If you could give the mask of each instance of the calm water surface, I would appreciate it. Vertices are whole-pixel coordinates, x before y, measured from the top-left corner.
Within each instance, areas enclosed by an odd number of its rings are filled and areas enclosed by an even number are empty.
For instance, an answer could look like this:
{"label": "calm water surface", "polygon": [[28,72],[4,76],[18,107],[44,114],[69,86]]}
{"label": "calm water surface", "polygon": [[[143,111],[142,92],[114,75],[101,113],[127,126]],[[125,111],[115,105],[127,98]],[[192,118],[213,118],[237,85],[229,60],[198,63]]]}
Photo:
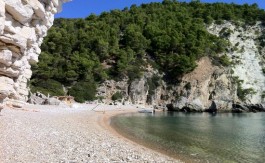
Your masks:
{"label": "calm water surface", "polygon": [[111,125],[119,132],[128,138],[155,149],[174,157],[180,158],[188,162],[222,162],[265,163],[265,113],[249,113],[243,114],[223,113],[212,115],[214,114],[202,113],[166,113],[160,113],[150,114],[136,113],[116,116],[112,118]]}

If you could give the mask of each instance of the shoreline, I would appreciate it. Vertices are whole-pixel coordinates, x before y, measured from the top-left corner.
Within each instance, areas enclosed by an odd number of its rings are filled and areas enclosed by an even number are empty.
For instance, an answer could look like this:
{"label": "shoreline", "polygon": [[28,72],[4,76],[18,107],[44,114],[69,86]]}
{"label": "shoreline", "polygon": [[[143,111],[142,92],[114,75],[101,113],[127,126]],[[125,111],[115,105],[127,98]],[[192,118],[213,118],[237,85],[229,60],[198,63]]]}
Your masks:
{"label": "shoreline", "polygon": [[102,105],[95,111],[91,110],[96,106],[93,104],[81,105],[76,108],[67,108],[55,106],[31,105],[27,105],[20,109],[16,109],[6,108],[2,110],[0,118],[0,162],[6,163],[11,162],[183,162],[151,149],[143,146],[124,137],[116,132],[109,124],[110,118],[121,113],[137,112],[136,106],[116,106]]}
{"label": "shoreline", "polygon": [[[126,110],[114,111],[110,114],[107,114],[103,115],[99,121],[99,124],[104,128],[110,132],[117,137],[126,141],[134,145],[134,146],[138,146],[145,149],[161,155],[161,154],[174,160],[184,162],[184,160],[179,158],[179,157],[172,155],[168,154],[170,153],[165,152],[162,150],[157,149],[151,146],[140,142],[135,139],[134,140],[127,137],[118,131],[117,128],[112,125],[111,124],[111,120],[113,117],[122,115],[132,113],[137,113],[138,109],[132,109],[128,110],[124,109]],[[187,158],[185,161],[185,162],[189,163],[190,162]]]}
{"label": "shoreline", "polygon": [[103,116],[103,119],[101,123],[103,123],[103,127],[104,127],[112,133],[124,140],[128,141],[133,144],[137,146],[140,146],[149,150],[153,151],[153,152],[161,154],[171,158],[177,161],[179,161],[189,163],[193,163],[194,161],[199,162],[201,161],[194,159],[193,160],[179,154],[175,155],[177,154],[170,152],[166,152],[162,149],[159,149],[153,145],[149,143],[146,143],[141,140],[138,139],[128,138],[128,135],[120,133],[122,132],[120,131],[119,131],[118,127],[110,124],[111,119],[116,116],[119,116],[125,114],[133,113],[137,113],[138,110],[136,109],[130,111],[130,110],[123,112],[117,112],[110,115]]}

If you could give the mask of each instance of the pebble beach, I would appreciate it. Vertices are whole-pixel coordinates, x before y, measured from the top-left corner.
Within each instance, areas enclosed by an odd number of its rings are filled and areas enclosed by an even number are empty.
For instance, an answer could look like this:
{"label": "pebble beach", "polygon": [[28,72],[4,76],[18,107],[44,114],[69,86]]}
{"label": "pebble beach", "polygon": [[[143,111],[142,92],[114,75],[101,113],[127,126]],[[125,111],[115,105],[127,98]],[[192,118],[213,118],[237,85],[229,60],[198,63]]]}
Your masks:
{"label": "pebble beach", "polygon": [[137,108],[133,106],[117,106],[101,105],[94,109],[96,105],[89,104],[76,108],[69,108],[50,106],[27,105],[22,108],[17,109],[11,108],[6,108],[2,110],[0,118],[0,163],[31,162],[65,162],[69,163],[82,162],[168,162],[180,162],[180,161],[137,144],[121,136],[109,125],[111,117],[118,114],[137,111]]}

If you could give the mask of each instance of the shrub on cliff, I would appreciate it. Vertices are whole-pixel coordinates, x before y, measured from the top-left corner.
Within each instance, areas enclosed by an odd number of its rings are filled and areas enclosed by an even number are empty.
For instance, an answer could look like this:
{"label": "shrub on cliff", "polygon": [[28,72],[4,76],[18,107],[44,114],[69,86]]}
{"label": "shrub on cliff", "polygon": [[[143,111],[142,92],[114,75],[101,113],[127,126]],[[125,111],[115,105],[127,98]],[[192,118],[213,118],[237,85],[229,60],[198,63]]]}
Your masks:
{"label": "shrub on cliff", "polygon": [[96,84],[92,81],[79,81],[81,82],[77,82],[73,87],[69,89],[68,94],[75,97],[75,101],[80,102],[82,103],[86,101],[90,101],[95,100],[96,86]]}
{"label": "shrub on cliff", "polygon": [[236,81],[237,85],[237,95],[240,100],[244,102],[246,101],[247,97],[247,96],[251,95],[249,96],[256,94],[256,93],[253,88],[249,88],[245,89],[242,87],[242,83],[243,81],[238,79],[238,78],[233,79]]}
{"label": "shrub on cliff", "polygon": [[46,95],[57,96],[63,95],[65,94],[63,90],[62,84],[59,82],[51,79],[45,80],[38,80],[34,79],[36,80],[31,80],[30,83],[30,88],[32,93],[40,92]]}
{"label": "shrub on cliff", "polygon": [[123,96],[122,95],[120,92],[117,92],[113,94],[111,98],[113,101],[121,100]]}

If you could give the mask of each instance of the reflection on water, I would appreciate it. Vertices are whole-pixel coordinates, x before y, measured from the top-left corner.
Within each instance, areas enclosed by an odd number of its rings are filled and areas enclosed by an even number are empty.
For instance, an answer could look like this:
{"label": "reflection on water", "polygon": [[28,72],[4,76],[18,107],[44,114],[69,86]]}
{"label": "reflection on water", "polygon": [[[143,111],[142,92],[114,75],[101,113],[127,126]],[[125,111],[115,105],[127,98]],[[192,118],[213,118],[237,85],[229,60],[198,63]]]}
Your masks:
{"label": "reflection on water", "polygon": [[124,115],[115,117],[111,120],[111,124],[121,133],[129,138],[137,141],[140,143],[165,152],[170,155],[198,162],[242,162],[251,163],[249,162],[261,163],[265,163],[265,113],[251,113],[241,114],[225,113],[219,114],[197,113],[160,112],[162,113],[150,114],[141,114],[137,113]]}

